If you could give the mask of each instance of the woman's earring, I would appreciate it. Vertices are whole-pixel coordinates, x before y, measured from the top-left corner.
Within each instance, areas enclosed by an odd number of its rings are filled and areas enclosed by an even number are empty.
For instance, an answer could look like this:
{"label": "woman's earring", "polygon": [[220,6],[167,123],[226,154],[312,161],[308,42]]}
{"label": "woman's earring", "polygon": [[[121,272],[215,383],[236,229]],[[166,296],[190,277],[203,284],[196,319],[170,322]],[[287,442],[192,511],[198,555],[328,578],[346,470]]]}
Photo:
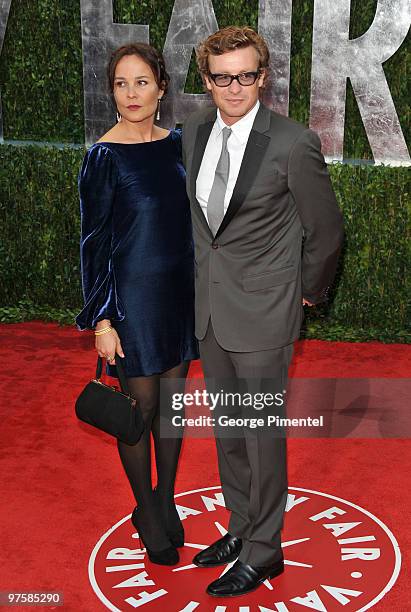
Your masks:
{"label": "woman's earring", "polygon": [[122,117],[120,113],[118,111],[116,114],[117,122],[121,122]]}
{"label": "woman's earring", "polygon": [[156,120],[159,121],[160,119],[160,109],[161,99],[158,99],[158,104],[157,109]]}

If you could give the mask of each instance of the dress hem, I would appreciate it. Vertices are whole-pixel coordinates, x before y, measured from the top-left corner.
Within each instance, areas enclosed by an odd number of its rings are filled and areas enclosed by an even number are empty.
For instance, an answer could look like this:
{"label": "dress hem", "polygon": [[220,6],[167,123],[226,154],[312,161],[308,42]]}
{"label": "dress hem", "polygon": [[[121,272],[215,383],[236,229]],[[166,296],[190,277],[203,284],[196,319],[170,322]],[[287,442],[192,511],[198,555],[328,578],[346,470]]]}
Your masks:
{"label": "dress hem", "polygon": [[[184,357],[172,361],[164,367],[164,365],[161,369],[157,368],[147,368],[143,371],[139,370],[125,370],[125,374],[127,378],[135,377],[156,375],[161,374],[169,370],[183,362],[196,360],[199,359],[199,354],[195,352],[184,354]],[[116,370],[116,366],[106,364],[106,374],[111,377],[118,378]]]}

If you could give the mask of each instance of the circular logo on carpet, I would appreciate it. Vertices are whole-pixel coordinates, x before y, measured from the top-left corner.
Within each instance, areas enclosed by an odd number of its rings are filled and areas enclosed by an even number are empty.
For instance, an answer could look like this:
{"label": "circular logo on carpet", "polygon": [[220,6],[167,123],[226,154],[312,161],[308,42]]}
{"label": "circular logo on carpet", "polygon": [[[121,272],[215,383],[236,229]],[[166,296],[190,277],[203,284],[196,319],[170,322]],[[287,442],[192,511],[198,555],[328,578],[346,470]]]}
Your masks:
{"label": "circular logo on carpet", "polygon": [[369,609],[385,595],[394,584],[400,569],[401,557],[398,545],[391,531],[374,515],[353,503],[337,497],[312,490],[290,487],[282,537],[282,543],[285,560],[285,572],[272,580],[266,580],[256,591],[241,597],[221,599],[212,598],[205,593],[206,586],[225,572],[228,567],[198,568],[192,564],[192,556],[226,533],[228,517],[220,487],[209,487],[178,494],[176,501],[186,534],[184,548],[180,550],[180,561],[177,566],[169,567],[152,564],[147,557],[144,549],[139,548],[139,540],[129,516],[122,519],[100,538],[91,554],[89,562],[89,579],[96,594],[108,609],[121,612],[138,608],[149,611],[164,610],[179,612],[205,611],[224,612],[249,612],[255,610],[261,612],[292,612],[305,610],[359,612]]}

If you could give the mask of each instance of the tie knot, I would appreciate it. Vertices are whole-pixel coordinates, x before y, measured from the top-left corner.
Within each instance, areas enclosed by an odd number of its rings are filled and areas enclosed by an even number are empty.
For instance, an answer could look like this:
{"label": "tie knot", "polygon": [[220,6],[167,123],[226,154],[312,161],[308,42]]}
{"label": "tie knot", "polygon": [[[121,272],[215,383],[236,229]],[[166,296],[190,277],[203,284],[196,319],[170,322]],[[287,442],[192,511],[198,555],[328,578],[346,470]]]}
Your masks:
{"label": "tie knot", "polygon": [[223,139],[223,147],[226,147],[228,138],[229,138],[232,132],[231,128],[226,127],[222,129]]}

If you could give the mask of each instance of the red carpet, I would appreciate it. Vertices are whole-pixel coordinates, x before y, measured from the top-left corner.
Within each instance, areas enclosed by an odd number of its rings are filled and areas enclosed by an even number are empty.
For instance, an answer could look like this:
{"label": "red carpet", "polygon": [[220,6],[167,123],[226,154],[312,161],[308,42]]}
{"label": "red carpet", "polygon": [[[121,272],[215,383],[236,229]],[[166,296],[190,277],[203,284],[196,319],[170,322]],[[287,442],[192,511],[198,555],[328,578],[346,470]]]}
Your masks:
{"label": "red carpet", "polygon": [[[91,552],[102,535],[130,512],[133,502],[112,440],[79,424],[74,416],[73,405],[79,391],[92,375],[95,359],[90,335],[52,324],[32,323],[0,326],[2,372],[1,407],[2,441],[0,457],[3,480],[1,514],[2,535],[0,591],[59,591],[64,593],[64,610],[89,611],[106,609],[91,588],[88,576],[88,565]],[[286,541],[293,538],[305,517],[303,537],[310,538],[310,544],[292,545],[284,549],[286,559],[309,565],[316,553],[318,533],[330,535],[318,548],[315,584],[303,577],[302,567],[289,565],[283,577],[273,580],[273,591],[263,586],[251,597],[228,601],[212,600],[203,594],[204,586],[218,575],[214,570],[171,572],[147,563],[146,568],[152,583],[142,589],[150,593],[163,588],[170,592],[153,603],[140,606],[146,610],[208,610],[248,612],[274,610],[363,610],[364,596],[351,593],[364,591],[363,577],[350,560],[330,568],[329,558],[338,558],[344,547],[373,547],[373,539],[361,543],[338,543],[323,524],[364,521],[364,532],[349,531],[337,539],[372,536],[390,546],[386,533],[359,513],[357,506],[378,518],[396,537],[402,556],[402,567],[395,584],[371,609],[380,611],[403,612],[411,609],[409,578],[411,537],[409,526],[410,501],[407,484],[411,470],[410,441],[405,439],[290,439],[288,464],[290,491],[297,498],[311,498],[287,513],[285,527]],[[334,343],[306,340],[298,344],[290,374],[295,377],[407,377],[411,371],[411,347],[400,345]],[[213,440],[188,440],[184,441],[176,492],[181,493],[219,485]],[[224,510],[193,494],[181,496],[181,503],[198,513],[185,521],[191,542],[208,543],[225,519]],[[394,552],[390,549],[381,560],[361,562],[361,569],[367,576],[366,589],[378,591],[386,575],[392,575]],[[121,558],[105,560],[105,542],[97,554],[96,579],[117,584],[137,574],[136,570],[107,572],[101,564],[102,559],[109,568],[137,562]],[[344,506],[345,517],[314,520],[312,509],[336,506]],[[133,537],[129,520],[115,531],[113,542]],[[130,595],[130,589],[124,586],[112,590],[113,597],[124,598]],[[182,556],[182,564],[188,565],[195,549],[187,546]],[[293,589],[293,601],[280,598],[287,588]],[[192,365],[191,375],[200,376],[199,363]],[[208,514],[199,510],[199,502],[208,504]],[[122,610],[135,609],[130,603],[123,603]],[[210,499],[215,496],[216,490],[203,494]],[[341,500],[325,498],[316,491]]]}

